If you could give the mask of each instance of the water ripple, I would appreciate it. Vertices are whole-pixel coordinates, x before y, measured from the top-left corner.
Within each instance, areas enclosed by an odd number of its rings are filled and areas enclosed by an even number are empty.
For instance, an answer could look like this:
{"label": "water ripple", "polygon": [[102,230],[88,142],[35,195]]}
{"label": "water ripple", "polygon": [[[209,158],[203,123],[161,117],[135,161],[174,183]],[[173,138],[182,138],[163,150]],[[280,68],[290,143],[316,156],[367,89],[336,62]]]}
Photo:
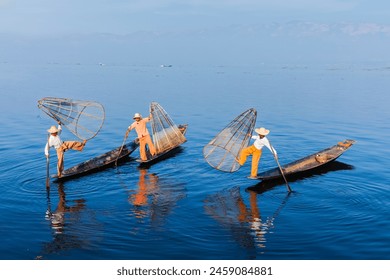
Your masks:
{"label": "water ripple", "polygon": [[[46,66],[12,67],[12,72],[4,71],[11,78],[4,80],[7,93],[0,96],[2,107],[0,121],[0,154],[1,208],[0,230],[5,241],[0,246],[1,258],[24,259],[169,259],[383,259],[388,257],[389,232],[388,213],[389,205],[388,176],[389,131],[387,127],[389,96],[385,91],[390,86],[388,77],[364,71],[326,71],[319,67],[302,69],[273,67],[224,67],[222,76],[214,67],[174,67],[168,70],[150,66],[99,67],[88,65],[44,65]],[[31,88],[35,93],[51,91],[66,96],[102,101],[106,109],[106,121],[98,136],[88,142],[82,153],[71,151],[66,153],[65,166],[70,167],[121,145],[125,131],[135,111],[147,114],[149,103],[154,100],[163,105],[177,123],[189,123],[187,141],[176,154],[147,168],[141,168],[134,160],[140,153],[136,150],[130,160],[113,168],[61,183],[52,182],[46,187],[46,161],[43,151],[47,138],[46,130],[55,122],[39,111],[35,102],[42,97],[32,93]],[[202,149],[222,128],[240,113],[252,107],[258,110],[257,126],[264,126],[271,129],[270,139],[278,152],[281,164],[298,159],[349,138],[357,140],[356,144],[328,168],[289,182],[294,192],[288,195],[284,182],[267,183],[248,180],[250,161],[235,173],[219,172],[208,165],[203,158]],[[267,150],[263,153],[259,168],[264,171],[277,166],[272,156]],[[56,172],[56,156],[52,150],[50,160],[50,175]],[[62,139],[71,141],[75,137],[64,128]],[[264,104],[273,104],[272,110]]]}

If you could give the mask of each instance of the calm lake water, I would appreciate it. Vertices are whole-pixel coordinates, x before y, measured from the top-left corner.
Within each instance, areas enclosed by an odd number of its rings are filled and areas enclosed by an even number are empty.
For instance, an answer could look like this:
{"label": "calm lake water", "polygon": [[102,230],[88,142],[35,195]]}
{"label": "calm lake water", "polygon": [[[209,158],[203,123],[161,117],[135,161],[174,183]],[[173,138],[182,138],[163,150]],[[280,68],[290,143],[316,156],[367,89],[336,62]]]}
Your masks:
{"label": "calm lake water", "polygon": [[[390,255],[390,205],[389,178],[390,154],[389,141],[390,65],[259,65],[255,67],[216,66],[204,67],[177,66],[162,68],[157,65],[76,65],[54,64],[28,65],[0,63],[0,190],[0,258],[4,260],[62,259],[278,259],[388,259]],[[149,103],[155,101],[162,105],[177,124],[188,123],[187,141],[175,155],[146,169],[140,169],[133,159],[119,166],[63,183],[50,182],[50,188],[46,189],[46,161],[43,151],[47,136],[46,130],[55,123],[37,108],[37,100],[47,96],[99,101],[105,106],[106,120],[101,132],[89,142],[83,152],[69,151],[64,155],[66,168],[120,146],[126,129],[134,113],[148,114]],[[294,192],[288,195],[284,183],[265,187],[258,181],[249,180],[250,161],[235,173],[223,173],[212,168],[203,160],[202,149],[214,136],[239,114],[251,107],[258,110],[257,126],[264,126],[272,131],[269,137],[279,154],[279,163],[284,164],[331,146],[347,138],[358,141],[330,167],[290,183]],[[259,172],[277,167],[269,150],[264,150]],[[56,156],[51,152],[50,174],[56,172]],[[63,140],[76,140],[65,128],[62,135]],[[56,216],[51,220],[44,216],[48,210]],[[138,149],[132,156],[138,156]]]}

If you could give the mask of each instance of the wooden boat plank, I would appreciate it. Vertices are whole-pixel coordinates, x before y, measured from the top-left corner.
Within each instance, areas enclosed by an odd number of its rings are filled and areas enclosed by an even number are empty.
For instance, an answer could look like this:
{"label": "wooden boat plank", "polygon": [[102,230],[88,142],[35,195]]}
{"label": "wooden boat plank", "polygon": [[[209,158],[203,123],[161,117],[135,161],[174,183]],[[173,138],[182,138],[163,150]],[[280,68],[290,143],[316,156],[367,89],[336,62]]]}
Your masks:
{"label": "wooden boat plank", "polygon": [[[305,157],[282,166],[283,171],[285,176],[308,171],[317,168],[335,160],[351,147],[356,141],[348,139],[335,145]],[[282,177],[279,168],[274,168],[267,171],[258,174],[257,179],[266,180],[270,180]]]}
{"label": "wooden boat plank", "polygon": [[113,165],[118,158],[118,162],[122,160],[131,154],[138,146],[138,141],[133,141],[124,145],[119,157],[118,156],[119,150],[120,152],[121,147],[118,147],[110,151],[98,156],[81,163],[65,170],[60,178],[56,175],[51,176],[58,181],[65,180],[72,178],[77,177],[97,171]]}

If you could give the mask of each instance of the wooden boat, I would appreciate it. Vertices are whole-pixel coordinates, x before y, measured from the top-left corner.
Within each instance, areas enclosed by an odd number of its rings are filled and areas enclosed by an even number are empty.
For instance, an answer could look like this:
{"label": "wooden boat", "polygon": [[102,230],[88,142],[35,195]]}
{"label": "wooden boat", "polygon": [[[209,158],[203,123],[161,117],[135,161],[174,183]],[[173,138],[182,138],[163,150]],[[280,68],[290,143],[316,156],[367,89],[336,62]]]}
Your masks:
{"label": "wooden boat", "polygon": [[[289,174],[288,179],[288,183],[290,184],[295,182],[299,182],[306,179],[318,176],[321,176],[328,173],[344,170],[353,170],[354,166],[336,160],[320,166],[314,169],[309,170],[305,172],[300,172],[292,174]],[[272,189],[277,186],[285,185],[285,180],[281,177],[270,180],[266,180],[256,181],[258,183],[246,188],[249,190],[254,191],[260,194]]]}
{"label": "wooden boat", "polygon": [[61,178],[56,175],[51,176],[57,181],[63,181],[72,178],[78,177],[104,169],[110,166],[114,165],[118,158],[118,161],[118,162],[122,161],[132,153],[139,145],[138,140],[133,141],[128,143],[124,145],[122,150],[120,153],[119,158],[118,155],[121,147],[117,147],[117,148],[94,158],[88,160],[72,167],[63,171]]}
{"label": "wooden boat", "polygon": [[[347,139],[346,140],[326,149],[322,150],[318,152],[282,166],[283,172],[286,177],[303,173],[308,172],[323,166],[335,160],[340,156],[353,145],[357,141]],[[275,168],[258,174],[257,179],[260,179],[264,181],[269,180],[280,179],[282,176],[279,168]]]}
{"label": "wooden boat", "polygon": [[[136,161],[140,163],[142,165],[149,165],[154,163],[168,156],[180,147],[180,144],[177,145],[169,149],[162,152],[153,156],[151,155],[149,151],[146,151],[147,156],[147,160],[136,159]],[[185,125],[179,125],[178,128],[183,135],[185,135],[188,127],[188,124],[183,124]]]}

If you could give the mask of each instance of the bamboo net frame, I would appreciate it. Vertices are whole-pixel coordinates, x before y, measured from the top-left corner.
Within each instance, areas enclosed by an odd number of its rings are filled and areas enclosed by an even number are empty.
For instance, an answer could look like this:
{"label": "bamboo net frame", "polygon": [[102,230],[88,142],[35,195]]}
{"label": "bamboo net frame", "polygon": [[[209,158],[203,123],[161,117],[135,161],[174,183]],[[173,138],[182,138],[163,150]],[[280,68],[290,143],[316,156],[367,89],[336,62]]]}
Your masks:
{"label": "bamboo net frame", "polygon": [[242,113],[231,122],[213,139],[203,148],[203,156],[209,165],[218,170],[226,172],[236,172],[240,167],[238,161],[241,150],[247,146],[251,137],[253,129],[255,125],[257,116],[257,112],[255,109],[251,108]]}
{"label": "bamboo net frame", "polygon": [[155,146],[157,155],[168,151],[186,142],[186,138],[169,116],[162,106],[156,102],[152,102],[150,106],[150,111],[152,118],[151,123],[153,139],[154,146]]}
{"label": "bamboo net frame", "polygon": [[77,137],[83,140],[89,140],[96,136],[102,127],[105,119],[105,112],[104,108],[100,103],[93,101],[88,101],[74,100],[65,98],[46,97],[38,101],[38,106],[42,111],[55,120],[59,121],[73,133]]}

